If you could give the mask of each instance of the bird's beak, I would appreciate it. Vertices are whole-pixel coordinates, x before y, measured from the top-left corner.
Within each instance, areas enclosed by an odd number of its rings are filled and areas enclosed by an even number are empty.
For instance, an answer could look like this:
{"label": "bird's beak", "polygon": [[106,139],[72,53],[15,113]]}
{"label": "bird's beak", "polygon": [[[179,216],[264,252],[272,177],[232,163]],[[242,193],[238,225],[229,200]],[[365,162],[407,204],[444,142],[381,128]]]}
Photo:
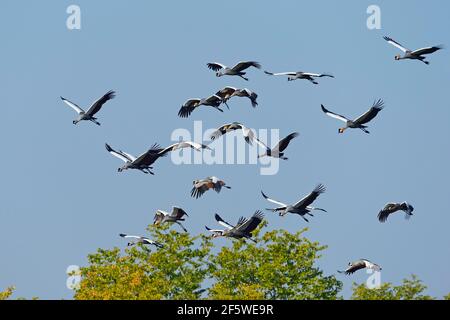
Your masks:
{"label": "bird's beak", "polygon": [[343,132],[344,134],[345,129],[346,128],[339,128],[338,132],[342,134]]}

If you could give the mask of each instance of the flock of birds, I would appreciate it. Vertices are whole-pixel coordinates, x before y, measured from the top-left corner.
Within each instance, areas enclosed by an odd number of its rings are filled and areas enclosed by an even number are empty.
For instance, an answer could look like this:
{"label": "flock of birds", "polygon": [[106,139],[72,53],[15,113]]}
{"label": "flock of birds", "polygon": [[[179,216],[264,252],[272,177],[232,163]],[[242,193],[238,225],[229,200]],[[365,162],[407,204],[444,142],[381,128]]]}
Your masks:
{"label": "flock of birds", "polygon": [[[122,172],[129,169],[135,169],[147,174],[154,174],[152,165],[159,159],[174,151],[186,148],[192,149],[196,151],[211,150],[209,146],[190,141],[181,141],[163,148],[156,143],[149,149],[137,157],[123,151],[113,149],[107,142],[105,145],[107,152],[125,162],[117,171]],[[179,117],[188,118],[193,111],[202,106],[209,106],[223,113],[221,107],[222,103],[229,109],[229,100],[233,97],[245,97],[249,99],[253,108],[258,105],[256,93],[246,88],[241,89],[228,86],[206,98],[196,98],[187,100],[181,107],[178,113]],[[292,139],[296,138],[299,134],[295,131],[282,139],[272,149],[260,141],[252,130],[237,122],[233,122],[222,126],[213,132],[210,137],[212,141],[230,132],[240,130],[246,142],[251,145],[254,141],[265,151],[257,157],[273,157],[286,160],[285,151]],[[250,218],[240,217],[235,225],[226,221],[219,215],[215,213],[215,219],[224,229],[212,229],[206,226],[206,230],[210,232],[213,238],[224,237],[239,239],[246,239],[257,242],[252,238],[252,233],[263,220],[264,214],[258,210]],[[312,217],[314,211],[326,212],[326,210],[312,206],[314,202],[326,189],[324,185],[319,184],[307,195],[293,204],[286,204],[268,197],[262,190],[262,197],[278,207],[265,209],[277,213],[282,217],[289,213],[298,215],[309,223],[308,217]],[[339,128],[338,132],[342,133],[349,128],[359,129],[368,134],[367,124],[375,118],[384,107],[384,101],[379,99],[362,115],[352,120],[344,116],[328,110],[324,105],[320,106],[325,115],[344,122],[345,126]],[[62,101],[76,111],[79,116],[73,121],[75,125],[81,121],[90,121],[100,126],[95,116],[101,109],[104,104],[115,97],[115,91],[110,91],[94,102],[86,111],[74,103],[62,97]],[[216,77],[229,76],[236,76],[248,81],[245,70],[249,68],[261,69],[260,63],[253,61],[243,61],[230,68],[223,64],[215,62],[208,63],[207,67],[216,72]],[[219,193],[223,188],[232,189],[224,181],[214,176],[193,181],[191,196],[197,199],[203,196],[209,190],[213,190]],[[425,56],[433,53],[443,48],[442,46],[427,47],[413,51],[406,48],[391,38],[383,37],[386,41],[402,51],[404,55],[396,55],[394,60],[402,60],[407,59],[420,61],[428,65]],[[166,224],[178,224],[184,232],[188,232],[182,223],[188,215],[181,207],[173,207],[171,213],[158,209],[153,219],[155,225]],[[378,213],[378,220],[385,223],[391,214],[401,211],[405,213],[405,218],[410,218],[413,214],[414,207],[407,202],[389,203]],[[317,78],[327,77],[334,78],[331,74],[312,73],[299,71],[274,73],[265,71],[268,76],[287,76],[288,81],[303,79],[317,85]],[[380,266],[364,258],[350,263],[347,268],[339,273],[351,274],[358,270],[365,268],[380,271]],[[139,244],[152,245],[158,248],[163,248],[162,244],[146,237],[124,234],[119,235],[124,238],[129,239],[128,246]]]}

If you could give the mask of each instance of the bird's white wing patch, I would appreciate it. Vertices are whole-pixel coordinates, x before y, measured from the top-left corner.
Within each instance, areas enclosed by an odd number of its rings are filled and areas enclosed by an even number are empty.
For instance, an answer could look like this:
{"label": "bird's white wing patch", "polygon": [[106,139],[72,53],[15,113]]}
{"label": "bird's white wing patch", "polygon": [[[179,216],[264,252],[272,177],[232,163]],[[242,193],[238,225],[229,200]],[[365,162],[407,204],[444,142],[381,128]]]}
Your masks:
{"label": "bird's white wing patch", "polygon": [[84,110],[82,109],[74,103],[62,97],[61,98],[63,102],[64,102],[79,114],[82,113],[84,113]]}

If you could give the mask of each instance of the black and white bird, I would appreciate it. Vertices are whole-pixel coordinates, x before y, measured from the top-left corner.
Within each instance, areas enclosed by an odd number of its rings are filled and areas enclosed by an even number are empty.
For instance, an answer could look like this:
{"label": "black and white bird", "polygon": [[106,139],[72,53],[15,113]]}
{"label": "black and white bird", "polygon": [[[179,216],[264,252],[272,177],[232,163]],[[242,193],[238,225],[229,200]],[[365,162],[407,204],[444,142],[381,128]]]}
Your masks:
{"label": "black and white bird", "polygon": [[255,135],[253,131],[242,124],[238,122],[234,122],[227,124],[223,125],[213,132],[210,137],[212,141],[213,140],[217,139],[223,135],[227,134],[226,133],[238,130],[241,130],[243,134],[245,140],[248,144],[252,145]]}
{"label": "black and white bird", "polygon": [[443,45],[422,48],[417,50],[412,51],[412,50],[406,48],[396,41],[389,37],[386,36],[382,38],[387,41],[387,42],[401,50],[404,54],[403,56],[399,55],[396,55],[395,58],[397,61],[406,59],[417,60],[421,61],[426,64],[428,65],[430,63],[424,59],[426,59],[425,55],[431,54],[439,50],[443,49]]}
{"label": "black and white bird", "polygon": [[228,86],[218,91],[215,95],[219,96],[227,107],[229,110],[229,107],[227,103],[229,99],[235,96],[240,97],[246,97],[250,99],[251,103],[254,108],[258,105],[257,100],[258,95],[247,88],[239,89],[232,87]]}
{"label": "black and white bird", "polygon": [[312,216],[314,215],[310,212],[316,210],[327,212],[325,209],[317,208],[310,205],[318,198],[318,196],[326,191],[326,187],[319,183],[312,192],[299,201],[292,205],[289,205],[270,198],[265,195],[263,191],[261,191],[263,197],[267,200],[279,206],[279,207],[272,209],[265,209],[274,212],[278,212],[280,216],[284,216],[288,213],[299,214],[306,222],[310,221],[304,216],[306,215]]}
{"label": "black and white bird", "polygon": [[176,143],[175,143],[163,149],[159,152],[160,155],[164,155],[168,153],[168,152],[172,152],[178,150],[188,148],[192,149],[196,151],[200,151],[203,149],[212,150],[209,146],[202,144],[190,141],[181,141]]}
{"label": "black and white bird", "polygon": [[340,273],[344,273],[347,275],[353,274],[355,272],[361,269],[366,269],[364,268],[370,269],[374,271],[380,271],[383,269],[378,265],[374,263],[373,263],[366,259],[361,259],[353,262],[349,262],[348,265],[347,269],[342,271],[337,271]]}
{"label": "black and white bird", "polygon": [[212,95],[212,96],[205,98],[201,99],[199,98],[195,98],[187,100],[181,107],[178,113],[179,118],[180,117],[185,118],[189,117],[194,110],[201,106],[209,106],[223,113],[223,109],[219,108],[223,101],[220,97],[216,95]]}
{"label": "black and white bird", "polygon": [[346,123],[345,127],[339,128],[338,132],[343,134],[345,130],[349,128],[356,128],[361,130],[368,134],[371,133],[367,129],[366,124],[375,118],[380,111],[384,109],[384,104],[383,100],[379,99],[373,103],[372,107],[366,112],[357,118],[353,120],[348,119],[344,116],[337,114],[328,110],[322,105],[321,106],[323,112],[327,115],[331,117],[342,121]]}
{"label": "black and white bird", "polygon": [[390,203],[386,204],[384,208],[378,213],[378,217],[379,221],[383,223],[387,221],[388,217],[392,214],[399,211],[403,211],[405,214],[405,219],[408,219],[413,215],[414,207],[407,202],[403,202],[401,203]]}
{"label": "black and white bird", "polygon": [[284,156],[284,152],[283,152],[288,146],[291,140],[299,136],[299,132],[295,132],[290,134],[286,137],[280,140],[277,145],[273,148],[272,149],[270,148],[257,138],[255,139],[257,143],[265,149],[265,153],[257,156],[259,158],[267,156],[270,157],[279,158],[283,160],[288,160],[288,158]]}
{"label": "black and white bird", "polygon": [[304,72],[300,71],[294,72],[288,72],[274,73],[266,71],[263,71],[267,74],[273,76],[287,76],[287,80],[289,81],[293,81],[298,79],[302,79],[310,81],[312,83],[317,85],[319,83],[314,79],[318,78],[327,77],[334,78],[334,76],[330,74],[323,74]]}
{"label": "black and white bird", "polygon": [[174,206],[171,213],[161,210],[157,210],[154,217],[154,225],[159,225],[165,223],[175,223],[179,225],[183,230],[183,231],[187,232],[187,229],[182,225],[180,221],[185,221],[184,216],[188,216],[188,215],[182,208]]}
{"label": "black and white bird", "polygon": [[106,149],[109,153],[125,162],[125,163],[122,167],[118,168],[118,172],[130,169],[136,169],[141,171],[147,174],[155,174],[149,169],[154,169],[151,166],[157,159],[165,155],[160,153],[164,150],[158,144],[154,144],[151,148],[144,153],[137,157],[119,150],[118,151],[114,150],[111,146],[106,143],[105,145]]}
{"label": "black and white bird", "polygon": [[214,176],[212,176],[204,179],[196,180],[193,181],[193,187],[191,191],[191,196],[197,199],[202,196],[205,192],[211,189],[212,189],[218,193],[220,192],[222,188],[232,189],[231,188],[231,187],[226,185],[226,183],[222,180]]}
{"label": "black and white bird", "polygon": [[124,234],[120,234],[121,237],[128,239],[134,239],[134,241],[130,241],[127,245],[128,246],[133,246],[139,243],[142,244],[149,245],[153,245],[159,248],[163,248],[163,245],[146,237],[140,236],[130,235]]}
{"label": "black and white bird", "polygon": [[74,110],[76,111],[78,115],[77,119],[73,120],[73,124],[75,125],[82,120],[91,121],[98,125],[101,125],[94,116],[97,112],[99,112],[103,105],[108,101],[115,97],[115,92],[111,90],[104,95],[92,104],[86,112],[84,110],[74,103],[62,97],[61,98],[63,102],[64,102]]}
{"label": "black and white bird", "polygon": [[243,217],[240,217],[236,225],[234,226],[229,223],[225,221],[217,214],[215,214],[215,218],[218,223],[225,227],[225,230],[216,229],[212,229],[206,226],[205,227],[208,231],[212,233],[212,238],[223,237],[227,237],[239,239],[248,239],[256,243],[256,240],[252,239],[252,233],[258,226],[262,221],[264,217],[263,213],[260,211],[256,211],[251,218],[248,219]]}
{"label": "black and white bird", "polygon": [[238,76],[242,78],[247,81],[249,79],[243,76],[247,73],[243,72],[243,71],[251,67],[254,67],[260,70],[261,66],[258,62],[254,61],[241,61],[231,68],[228,67],[220,63],[215,62],[209,63],[207,63],[208,68],[216,72],[216,76],[219,77],[226,75],[231,76]]}

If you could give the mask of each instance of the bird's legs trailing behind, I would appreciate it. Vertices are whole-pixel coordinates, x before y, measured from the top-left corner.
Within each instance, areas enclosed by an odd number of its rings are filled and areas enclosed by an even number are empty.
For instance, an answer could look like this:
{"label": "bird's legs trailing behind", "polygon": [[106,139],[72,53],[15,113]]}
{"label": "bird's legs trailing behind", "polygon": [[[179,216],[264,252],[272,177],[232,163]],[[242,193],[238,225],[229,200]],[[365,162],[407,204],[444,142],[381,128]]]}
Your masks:
{"label": "bird's legs trailing behind", "polygon": [[88,119],[97,125],[100,126],[101,125],[97,120],[97,118],[90,118],[92,119]]}

